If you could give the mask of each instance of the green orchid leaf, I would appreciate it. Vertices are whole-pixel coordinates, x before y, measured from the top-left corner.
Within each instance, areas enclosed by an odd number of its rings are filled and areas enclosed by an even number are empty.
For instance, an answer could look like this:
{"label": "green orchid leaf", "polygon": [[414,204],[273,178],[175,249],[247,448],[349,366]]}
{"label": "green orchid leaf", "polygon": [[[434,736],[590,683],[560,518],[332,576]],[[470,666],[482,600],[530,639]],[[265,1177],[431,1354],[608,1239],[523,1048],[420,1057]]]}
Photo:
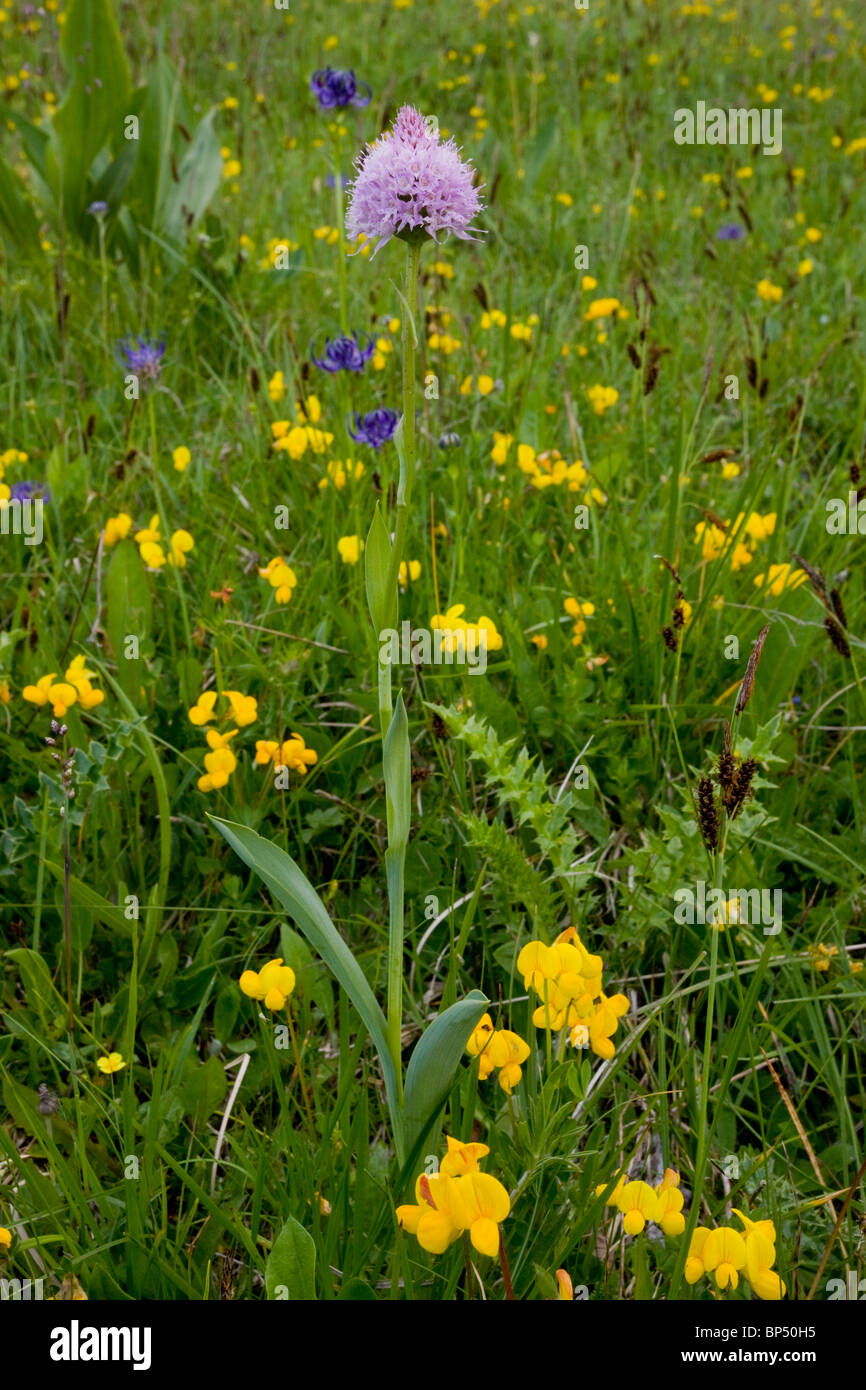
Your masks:
{"label": "green orchid leaf", "polygon": [[379,1054],[398,1153],[402,1153],[402,1119],[399,1102],[399,1083],[388,1048],[384,1015],[359,964],[332,921],[322,901],[299,867],[285,851],[245,826],[209,816],[213,823],[242,860],[256,872],[274,896],[286,909],[299,929],[318,952],[359,1013]]}
{"label": "green orchid leaf", "polygon": [[405,1088],[404,1123],[407,1157],[410,1164],[441,1110],[472,1032],[487,1009],[489,1002],[481,991],[473,990],[463,999],[450,1006],[429,1025],[415,1046],[407,1071]]}

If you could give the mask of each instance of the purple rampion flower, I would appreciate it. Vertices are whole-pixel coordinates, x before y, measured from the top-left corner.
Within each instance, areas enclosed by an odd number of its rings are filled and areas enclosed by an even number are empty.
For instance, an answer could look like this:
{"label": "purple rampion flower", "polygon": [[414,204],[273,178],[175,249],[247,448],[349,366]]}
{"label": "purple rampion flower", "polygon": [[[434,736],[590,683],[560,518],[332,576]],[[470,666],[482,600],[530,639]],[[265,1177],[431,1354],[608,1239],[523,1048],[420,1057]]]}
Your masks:
{"label": "purple rampion flower", "polygon": [[399,418],[397,412],[386,408],[380,408],[364,415],[354,413],[354,430],[349,426],[349,432],[353,440],[378,449],[393,437]]}
{"label": "purple rampion flower", "polygon": [[350,237],[379,237],[376,251],[395,236],[411,241],[427,235],[437,241],[451,232],[461,240],[477,240],[471,223],[483,206],[473,182],[474,171],[470,163],[463,160],[453,138],[442,144],[439,132],[414,107],[404,106],[398,113],[391,132],[386,132],[364,149],[355,161],[357,175],[351,189],[345,227]]}
{"label": "purple rampion flower", "polygon": [[743,239],[747,233],[745,229],[740,223],[726,223],[719,228],[716,234],[717,239],[721,241],[738,241]]}
{"label": "purple rampion flower", "polygon": [[[314,73],[310,83],[311,92],[317,97],[321,109],[341,108],[351,105],[358,107],[368,106],[373,92],[367,83],[357,83],[353,70],[335,70],[327,67]],[[358,88],[366,89],[365,96]]]}
{"label": "purple rampion flower", "polygon": [[24,480],[10,485],[10,500],[25,501],[41,500],[45,503],[50,503],[51,499],[50,489],[43,483],[36,481]]}
{"label": "purple rampion flower", "polygon": [[315,351],[311,349],[311,359],[318,367],[331,373],[347,370],[360,373],[374,352],[374,340],[368,335],[362,335],[367,341],[362,345],[359,341],[357,333],[332,340],[326,339],[323,358],[316,357]]}
{"label": "purple rampion flower", "polygon": [[158,342],[139,334],[136,345],[128,338],[119,343],[119,347],[131,372],[148,380],[156,381],[160,375],[165,348],[164,338]]}
{"label": "purple rampion flower", "polygon": [[96,200],[90,204],[86,210],[88,214],[98,217],[104,217],[109,211],[109,204],[103,200]]}

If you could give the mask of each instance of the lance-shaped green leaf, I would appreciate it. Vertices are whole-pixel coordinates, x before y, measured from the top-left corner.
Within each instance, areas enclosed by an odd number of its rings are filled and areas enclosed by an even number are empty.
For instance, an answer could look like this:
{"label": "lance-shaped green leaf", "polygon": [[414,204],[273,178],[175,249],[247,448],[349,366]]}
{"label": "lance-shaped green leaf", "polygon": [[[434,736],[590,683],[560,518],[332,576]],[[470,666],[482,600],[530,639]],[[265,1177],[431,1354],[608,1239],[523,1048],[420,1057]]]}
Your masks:
{"label": "lance-shaped green leaf", "polygon": [[188,232],[192,231],[203,216],[221,181],[223,165],[220,149],[220,142],[213,128],[216,109],[212,109],[199,123],[193,139],[180,165],[177,182],[171,185],[163,207],[160,228],[168,241],[180,242]]}
{"label": "lance-shaped green leaf", "polygon": [[282,1299],[312,1301],[316,1300],[315,1277],[316,1247],[312,1237],[293,1217],[289,1217],[275,1241],[265,1266],[265,1283],[268,1299]]}
{"label": "lance-shaped green leaf", "polygon": [[384,1015],[358,962],[337,930],[320,898],[299,867],[286,852],[247,827],[211,816],[213,823],[235,851],[259,876],[274,896],[287,910],[295,923],[324,960],[360,1015],[378,1051],[383,1073],[397,1151],[402,1157],[402,1117],[400,1109],[398,1079],[388,1048]]}
{"label": "lance-shaped green leaf", "polygon": [[404,1130],[407,1158],[410,1165],[444,1103],[471,1034],[487,1008],[489,1001],[480,991],[473,990],[465,998],[450,1006],[429,1025],[415,1046],[406,1074],[404,1110]]}
{"label": "lance-shaped green leaf", "polygon": [[27,197],[25,186],[18,176],[0,159],[0,233],[8,246],[23,255],[41,255],[41,245],[37,218]]}
{"label": "lance-shaped green leaf", "polygon": [[128,107],[130,94],[130,75],[111,0],[72,0],[62,29],[61,46],[65,65],[72,84],[64,101],[52,118],[54,138],[47,156],[46,167],[50,180],[55,170],[55,188],[67,224],[80,225],[87,197],[87,177],[94,159],[107,142],[118,143],[121,137],[123,117]]}
{"label": "lance-shaped green leaf", "polygon": [[402,695],[398,695],[394,710],[384,743],[383,758],[384,779],[385,783],[389,850],[404,850],[408,842],[411,817],[411,755],[408,730],[408,721]]}
{"label": "lance-shaped green leaf", "polygon": [[366,591],[369,611],[377,637],[383,630],[396,628],[398,610],[397,605],[396,582],[390,583],[392,547],[388,531],[377,502],[366,542],[364,554]]}

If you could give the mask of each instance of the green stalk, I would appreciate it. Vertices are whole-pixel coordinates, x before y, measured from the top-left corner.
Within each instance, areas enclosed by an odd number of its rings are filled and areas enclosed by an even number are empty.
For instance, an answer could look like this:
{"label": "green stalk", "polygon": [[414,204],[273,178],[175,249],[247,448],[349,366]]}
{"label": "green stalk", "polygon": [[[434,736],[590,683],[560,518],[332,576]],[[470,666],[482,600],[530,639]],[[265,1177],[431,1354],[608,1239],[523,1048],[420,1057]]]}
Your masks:
{"label": "green stalk", "polygon": [[[398,703],[397,716],[392,715],[390,664],[380,662],[378,666],[379,705],[386,788],[389,845],[385,857],[389,904],[389,944],[387,982],[387,1041],[401,1093],[402,1089],[401,1050],[403,981],[405,858],[411,807],[409,784],[410,757],[408,727],[402,705]],[[415,374],[417,286],[421,243],[410,242],[407,248],[402,345],[403,416],[398,441],[400,462],[395,531],[387,579],[388,593],[395,593],[398,588],[399,566],[404,553],[408,524],[408,511],[415,466],[415,410],[416,388]],[[400,815],[398,799],[406,801]]]}

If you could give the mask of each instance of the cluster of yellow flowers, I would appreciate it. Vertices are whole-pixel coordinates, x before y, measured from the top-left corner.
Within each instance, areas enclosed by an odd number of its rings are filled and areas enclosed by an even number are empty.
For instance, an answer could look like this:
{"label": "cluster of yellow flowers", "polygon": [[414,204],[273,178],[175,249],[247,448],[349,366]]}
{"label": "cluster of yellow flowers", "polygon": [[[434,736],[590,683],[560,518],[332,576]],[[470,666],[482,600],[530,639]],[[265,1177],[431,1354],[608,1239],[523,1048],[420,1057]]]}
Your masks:
{"label": "cluster of yellow flowers", "polygon": [[[569,464],[556,448],[538,452],[530,444],[518,443],[516,457],[517,465],[535,489],[543,490],[549,487],[565,485],[569,492],[580,492],[587,482],[588,474],[582,460],[576,460]],[[491,459],[500,466],[507,461],[514,441],[514,435],[495,431]],[[583,491],[583,499],[587,505],[596,502],[603,505],[607,500],[603,491],[595,485]]]}
{"label": "cluster of yellow flowers", "polygon": [[752,513],[746,518],[744,513],[740,513],[733,524],[725,522],[725,529],[711,521],[700,521],[695,528],[695,543],[701,545],[702,561],[716,560],[725,548],[729,531],[737,537],[731,553],[731,568],[736,571],[751,563],[758,544],[773,534],[777,518],[777,513],[764,514]]}
{"label": "cluster of yellow flowers", "polygon": [[537,939],[527,943],[518,956],[517,967],[524,978],[525,987],[534,989],[542,1002],[533,1015],[534,1026],[557,1031],[565,1027],[570,1028],[570,1042],[577,1047],[590,1046],[596,1055],[608,1061],[615,1055],[615,1046],[611,1040],[616,1032],[619,1020],[630,1008],[626,995],[618,994],[608,997],[602,991],[603,960],[600,956],[590,954],[582,944],[574,927],[567,927],[557,938],[552,948]]}
{"label": "cluster of yellow flowers", "polygon": [[572,637],[572,645],[579,646],[582,642],[587,629],[584,618],[594,615],[595,605],[588,601],[581,601],[574,597],[568,597],[564,602],[564,607],[567,614],[575,619]]}
{"label": "cluster of yellow flowers", "polygon": [[503,639],[492,619],[483,615],[474,623],[465,621],[461,616],[465,611],[465,604],[451,605],[445,614],[434,614],[430,622],[431,629],[443,631],[442,646],[444,650],[453,652],[461,639],[457,637],[457,633],[464,633],[465,651],[473,653],[481,645],[481,633],[485,633],[486,651],[499,651],[503,645]]}
{"label": "cluster of yellow flowers", "polygon": [[531,445],[519,444],[517,450],[517,464],[521,471],[529,478],[531,485],[540,490],[553,485],[567,484],[567,491],[578,492],[586,481],[588,474],[581,460],[577,460],[569,465],[556,449],[537,453]]}
{"label": "cluster of yellow flowers", "polygon": [[[483,397],[489,395],[495,388],[495,379],[488,374],[480,374],[477,380],[477,389],[479,394]],[[475,388],[474,379],[471,375],[464,378],[459,388],[460,394],[465,396],[471,394]]]}
{"label": "cluster of yellow flowers", "polygon": [[738,1288],[739,1273],[743,1271],[754,1292],[761,1300],[777,1301],[784,1297],[786,1286],[774,1269],[776,1233],[772,1220],[753,1221],[738,1210],[733,1209],[744,1228],[743,1234],[731,1227],[723,1226],[714,1229],[698,1226],[693,1233],[684,1272],[687,1283],[694,1284],[706,1273],[712,1273],[719,1289]]}
{"label": "cluster of yellow flowers", "polygon": [[[304,403],[296,402],[297,423],[290,420],[279,420],[271,423],[273,449],[277,452],[286,451],[293,460],[301,459],[309,447],[316,454],[324,453],[334,438],[333,434],[316,427],[322,416],[321,404],[316,396],[311,394]],[[277,372],[269,383],[269,393],[272,400],[279,400],[285,389],[282,372]]]}
{"label": "cluster of yellow flowers", "polygon": [[619,393],[614,387],[606,387],[599,384],[587,388],[587,396],[596,414],[602,416],[606,410],[615,405],[619,397]]}
{"label": "cluster of yellow flowers", "polygon": [[281,1011],[295,988],[296,980],[294,971],[283,963],[283,958],[277,958],[266,963],[259,971],[245,970],[240,977],[239,986],[243,993],[253,999],[264,1002],[265,1007],[274,1012]]}
{"label": "cluster of yellow flowers", "polygon": [[816,972],[829,973],[831,961],[835,961],[841,967],[841,960],[844,960],[849,973],[854,974],[862,972],[864,967],[863,962],[852,959],[845,954],[838,961],[839,953],[838,947],[821,942],[813,944],[808,947],[808,954],[812,967]]}
{"label": "cluster of yellow flowers", "polygon": [[[149,526],[135,533],[134,538],[139,547],[139,552],[144,565],[153,570],[161,569],[167,562],[170,566],[182,567],[186,565],[186,554],[194,548],[194,540],[190,533],[182,528],[173,532],[170,538],[168,556],[163,549],[159,515],[152,515]],[[114,517],[110,517],[103,531],[103,547],[109,547],[126,538],[132,526],[132,518],[123,512]]]}
{"label": "cluster of yellow flowers", "polygon": [[364,549],[364,540],[357,534],[338,538],[337,545],[339,555],[344,564],[351,565],[357,564]]}
{"label": "cluster of yellow flowers", "polygon": [[39,679],[35,685],[26,685],[21,694],[25,700],[38,706],[50,703],[55,718],[63,718],[70,707],[78,703],[84,710],[91,709],[104,701],[104,692],[91,684],[96,674],[87,669],[84,655],[78,655],[66,670],[63,682],[56,682],[56,673],[51,673]]}
{"label": "cluster of yellow flowers", "polygon": [[332,484],[339,491],[343,490],[349,480],[357,481],[362,477],[366,469],[362,462],[332,460],[327,463],[327,476],[319,479],[317,487],[321,490],[325,489]]}
{"label": "cluster of yellow flowers", "polygon": [[[628,1176],[621,1172],[612,1191],[606,1199],[605,1205],[615,1207],[623,1214],[623,1229],[627,1235],[640,1235],[648,1222],[654,1222],[670,1237],[681,1236],[685,1228],[685,1219],[682,1213],[684,1198],[679,1189],[680,1177],[673,1169],[666,1169],[662,1182],[654,1188],[644,1181],[629,1180]],[[596,1196],[602,1195],[609,1184],[602,1183],[595,1188]]]}
{"label": "cluster of yellow flowers", "polygon": [[399,1205],[395,1210],[400,1227],[417,1237],[420,1246],[431,1253],[441,1254],[466,1231],[477,1252],[494,1257],[499,1251],[499,1224],[507,1218],[511,1208],[508,1192],[497,1179],[480,1171],[479,1161],[490,1152],[489,1147],[480,1143],[463,1144],[447,1136],[447,1154],[442,1160],[438,1173],[419,1175],[415,1185],[416,1204]]}
{"label": "cluster of yellow flowers", "polygon": [[479,1058],[479,1078],[486,1079],[494,1070],[499,1069],[499,1085],[510,1095],[522,1076],[522,1063],[529,1057],[530,1047],[523,1038],[509,1030],[495,1030],[489,1014],[485,1013],[470,1037],[466,1050],[471,1056]]}
{"label": "cluster of yellow flowers", "polygon": [[259,260],[260,269],[287,269],[286,258],[290,253],[299,250],[299,244],[291,239],[284,237],[275,237],[269,239],[266,245],[266,255]]}
{"label": "cluster of yellow flowers", "polygon": [[[229,745],[239,732],[239,728],[254,723],[257,717],[257,699],[237,691],[223,691],[222,695],[229,703],[230,707],[223,716],[238,726],[221,733],[215,729],[209,729],[206,734],[206,741],[210,750],[204,757],[205,772],[198,780],[197,787],[204,792],[220,789],[227,785],[229,777],[237,768],[237,758]],[[212,689],[201,693],[196,702],[188,711],[188,717],[195,726],[201,727],[217,717],[215,711],[217,692]]]}
{"label": "cluster of yellow flowers", "polygon": [[767,596],[780,597],[786,590],[797,588],[807,580],[806,572],[801,569],[793,567],[788,561],[770,565],[768,571],[755,576],[754,581],[755,586],[766,591]]}
{"label": "cluster of yellow flowers", "polygon": [[262,766],[272,762],[278,767],[284,767],[303,775],[319,760],[316,751],[307,747],[303,738],[300,734],[293,732],[290,739],[282,741],[256,740],[255,764]]}
{"label": "cluster of yellow flowers", "polygon": [[[235,691],[223,691],[221,696],[229,702],[230,708],[224,715],[234,723],[241,727],[251,724],[257,719],[257,698]],[[217,718],[215,711],[217,692],[213,690],[208,690],[201,693],[196,702],[188,711],[189,720],[196,726],[202,726]]]}
{"label": "cluster of yellow flowers", "polygon": [[[614,297],[606,297],[592,301],[583,315],[584,321],[590,322],[616,315],[620,319],[629,318],[629,311],[622,306],[620,301]],[[588,287],[585,282],[592,277],[585,277],[584,288]]]}
{"label": "cluster of yellow flowers", "polygon": [[270,585],[275,591],[275,597],[277,604],[284,605],[290,602],[293,590],[297,584],[297,576],[282,556],[274,556],[264,568],[259,568],[258,572],[261,577],[267,579]]}

